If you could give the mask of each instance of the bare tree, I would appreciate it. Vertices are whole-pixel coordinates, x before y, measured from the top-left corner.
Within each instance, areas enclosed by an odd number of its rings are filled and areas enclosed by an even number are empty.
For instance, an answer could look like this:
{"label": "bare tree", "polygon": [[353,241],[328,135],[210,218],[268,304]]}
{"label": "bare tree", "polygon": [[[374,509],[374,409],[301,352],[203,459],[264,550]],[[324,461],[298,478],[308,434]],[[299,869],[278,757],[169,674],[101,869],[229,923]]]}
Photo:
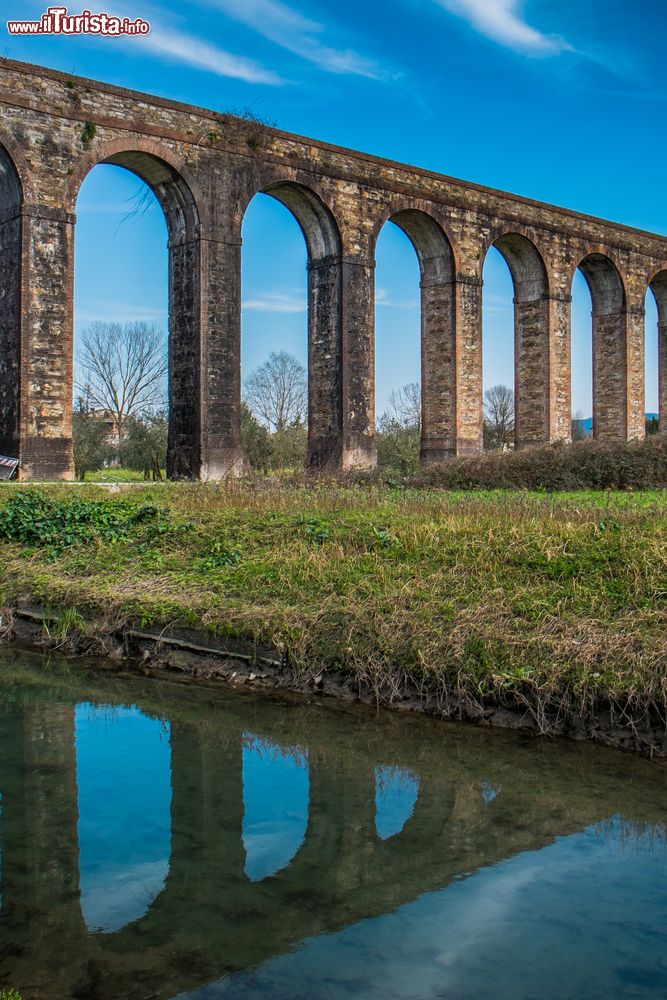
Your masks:
{"label": "bare tree", "polygon": [[245,384],[245,399],[250,408],[269,430],[280,432],[305,421],[307,406],[307,376],[304,367],[288,352],[271,353],[267,361],[249,376]]}
{"label": "bare tree", "polygon": [[421,389],[419,383],[413,382],[405,385],[401,388],[392,392],[389,401],[390,408],[388,416],[397,420],[403,427],[411,429],[419,429],[421,425]]}
{"label": "bare tree", "polygon": [[77,361],[82,376],[79,387],[89,404],[108,412],[112,419],[120,450],[128,419],[133,416],[164,406],[167,363],[163,331],[155,325],[137,321],[125,324],[94,322],[82,332]]}
{"label": "bare tree", "polygon": [[487,439],[490,447],[506,448],[513,444],[515,415],[514,410],[514,394],[512,389],[504,385],[499,384],[488,389],[484,395],[484,415],[489,434]]}

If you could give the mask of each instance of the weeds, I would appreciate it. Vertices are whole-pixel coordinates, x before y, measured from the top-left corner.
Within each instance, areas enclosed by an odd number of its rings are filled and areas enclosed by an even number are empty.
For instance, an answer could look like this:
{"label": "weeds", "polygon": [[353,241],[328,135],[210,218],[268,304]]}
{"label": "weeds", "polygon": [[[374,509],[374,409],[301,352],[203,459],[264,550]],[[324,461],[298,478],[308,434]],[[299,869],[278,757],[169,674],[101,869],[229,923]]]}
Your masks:
{"label": "weeds", "polygon": [[149,525],[146,533],[149,539],[166,530],[166,524],[159,522],[160,510],[156,505],[109,504],[103,501],[92,501],[76,497],[67,501],[50,498],[47,494],[34,490],[27,490],[11,497],[0,512],[0,540],[13,541],[26,545],[48,548],[52,554],[58,555],[68,547],[93,543],[115,544],[129,539],[141,527]]}
{"label": "weeds", "polygon": [[0,597],[7,607],[21,594],[54,607],[74,609],[64,628],[80,628],[72,616],[185,627],[279,646],[297,677],[320,671],[341,671],[351,683],[373,691],[379,703],[429,694],[445,712],[452,699],[478,713],[490,704],[519,706],[546,727],[570,714],[594,713],[601,700],[626,714],[648,711],[667,717],[667,496],[660,492],[611,493],[475,492],[346,485],[271,480],[214,485],[168,484],[141,489],[142,505],[86,485],[74,500],[64,486],[34,489],[0,486],[0,553],[4,567]]}

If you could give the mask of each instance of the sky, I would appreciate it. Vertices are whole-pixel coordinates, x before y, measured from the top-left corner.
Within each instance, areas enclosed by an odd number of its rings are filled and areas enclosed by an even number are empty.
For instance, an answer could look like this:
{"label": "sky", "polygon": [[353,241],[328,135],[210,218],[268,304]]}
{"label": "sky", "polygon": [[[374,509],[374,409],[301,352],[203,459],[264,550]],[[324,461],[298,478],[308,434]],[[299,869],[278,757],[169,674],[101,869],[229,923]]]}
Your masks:
{"label": "sky", "polygon": [[[306,0],[201,0],[171,4],[133,0],[116,0],[90,8],[149,20],[150,36],[123,40],[80,37],[5,38],[1,54],[222,111],[250,110],[287,130],[413,164],[667,235],[667,206],[661,197],[667,137],[660,127],[667,100],[663,41],[667,28],[667,6],[656,0],[587,0],[391,0],[329,4]],[[143,184],[119,168],[98,166],[86,178],[79,197],[75,284],[77,332],[93,319],[147,319],[167,326],[166,231],[158,205],[127,218]],[[244,227],[243,294],[243,372],[244,378],[274,350],[286,349],[306,363],[305,245],[295,221],[284,207],[260,195],[249,208]],[[383,413],[393,389],[419,378],[419,299],[417,259],[401,232],[389,223],[381,233],[377,256],[377,410]],[[512,288],[507,268],[497,251],[490,251],[484,270],[484,386],[513,382]],[[590,297],[580,275],[573,285],[573,411],[591,414]],[[647,298],[647,411],[657,411],[657,343],[655,305]],[[25,0],[0,0],[2,20],[40,16],[47,4]]]}

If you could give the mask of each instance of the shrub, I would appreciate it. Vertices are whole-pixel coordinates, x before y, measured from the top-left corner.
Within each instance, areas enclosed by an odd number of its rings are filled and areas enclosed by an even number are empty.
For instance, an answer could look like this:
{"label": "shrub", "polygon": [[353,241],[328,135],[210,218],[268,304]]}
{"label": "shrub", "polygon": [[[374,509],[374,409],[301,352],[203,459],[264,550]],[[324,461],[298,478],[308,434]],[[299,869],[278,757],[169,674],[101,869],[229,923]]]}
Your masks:
{"label": "shrub", "polygon": [[608,443],[590,440],[532,447],[509,452],[492,451],[473,456],[454,459],[443,465],[423,473],[415,478],[415,483],[451,489],[488,488],[566,490],[591,489],[601,490],[616,489],[624,490],[662,488],[667,487],[667,436],[658,434],[639,442],[618,442]]}

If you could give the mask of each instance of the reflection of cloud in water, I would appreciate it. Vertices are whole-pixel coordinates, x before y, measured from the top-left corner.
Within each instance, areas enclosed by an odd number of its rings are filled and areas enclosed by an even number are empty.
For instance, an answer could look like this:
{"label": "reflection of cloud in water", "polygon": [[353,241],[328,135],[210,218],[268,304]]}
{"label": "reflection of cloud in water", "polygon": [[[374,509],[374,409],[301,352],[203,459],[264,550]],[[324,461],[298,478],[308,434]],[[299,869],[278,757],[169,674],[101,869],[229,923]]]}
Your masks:
{"label": "reflection of cloud in water", "polygon": [[378,836],[382,839],[388,839],[401,831],[412,814],[419,795],[419,777],[410,770],[399,767],[382,765],[375,768],[375,798],[376,810],[375,823]]}
{"label": "reflection of cloud in water", "polygon": [[87,876],[85,889],[82,893],[82,903],[87,925],[91,931],[115,931],[143,915],[163,888],[169,867],[169,857],[158,861],[121,867],[111,865]]}
{"label": "reflection of cloud in water", "polygon": [[287,748],[256,737],[251,733],[244,736],[243,761],[244,812],[243,829],[243,841],[246,853],[245,872],[250,880],[257,881],[274,874],[288,865],[304,841],[308,822],[309,794],[309,778],[307,754],[298,747]]}
{"label": "reflection of cloud in water", "polygon": [[269,960],[253,970],[234,975],[199,990],[181,995],[177,1000],[263,1000],[288,997],[292,1000],[320,997],[386,1000],[453,998],[460,1000],[561,1000],[575,996],[580,1000],[597,1000],[602,997],[630,996],[660,1000],[667,995],[667,970],[663,935],[667,874],[664,840],[636,831],[634,837],[619,820],[594,826],[582,833],[560,838],[540,851],[528,851],[419,898],[382,917],[361,921],[334,934],[308,939],[297,951]]}

